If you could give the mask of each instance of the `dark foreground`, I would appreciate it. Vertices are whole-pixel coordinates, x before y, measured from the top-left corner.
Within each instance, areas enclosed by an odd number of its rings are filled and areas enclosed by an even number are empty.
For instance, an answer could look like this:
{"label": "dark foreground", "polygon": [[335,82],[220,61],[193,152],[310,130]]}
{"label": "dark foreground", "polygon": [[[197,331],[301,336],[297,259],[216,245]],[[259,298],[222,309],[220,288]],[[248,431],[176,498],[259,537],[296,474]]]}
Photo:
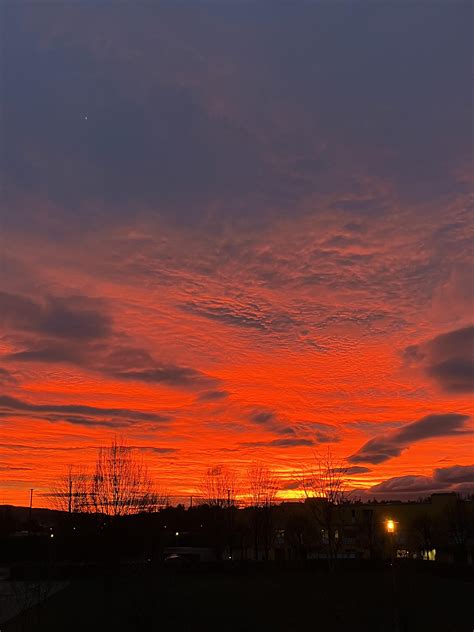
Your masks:
{"label": "dark foreground", "polygon": [[150,631],[157,630],[192,631],[199,630],[242,631],[267,630],[287,632],[303,630],[360,631],[415,631],[472,632],[474,624],[472,604],[474,593],[472,579],[464,575],[459,577],[401,568],[396,575],[396,598],[394,602],[393,580],[390,569],[340,571],[331,575],[321,570],[277,570],[255,569],[203,572],[189,570],[152,572],[135,571],[119,576],[112,574],[93,579],[73,580],[68,587],[49,598],[46,602],[27,611],[2,626],[2,632],[129,631]]}

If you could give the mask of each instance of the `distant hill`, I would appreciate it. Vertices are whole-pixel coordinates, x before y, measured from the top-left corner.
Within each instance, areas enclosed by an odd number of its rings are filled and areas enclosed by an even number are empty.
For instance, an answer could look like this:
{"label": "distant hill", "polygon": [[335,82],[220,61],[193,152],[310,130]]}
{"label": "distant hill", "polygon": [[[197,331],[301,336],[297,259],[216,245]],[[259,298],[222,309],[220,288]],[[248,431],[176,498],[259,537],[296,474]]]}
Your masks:
{"label": "distant hill", "polygon": [[[6,519],[21,523],[28,522],[30,515],[30,511],[29,507],[9,505],[0,505],[0,521]],[[65,515],[65,512],[44,508],[33,508],[31,511],[31,516],[32,520],[42,522],[53,522]]]}

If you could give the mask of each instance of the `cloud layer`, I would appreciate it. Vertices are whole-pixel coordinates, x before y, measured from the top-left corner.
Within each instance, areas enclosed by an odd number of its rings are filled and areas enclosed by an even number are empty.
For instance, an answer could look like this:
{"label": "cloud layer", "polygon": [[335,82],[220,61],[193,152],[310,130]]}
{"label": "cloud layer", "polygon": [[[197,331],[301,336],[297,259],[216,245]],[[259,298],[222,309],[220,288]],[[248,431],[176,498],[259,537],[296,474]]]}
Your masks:
{"label": "cloud layer", "polygon": [[51,364],[62,364],[67,363],[123,381],[136,381],[150,383],[162,383],[181,388],[199,389],[215,385],[217,381],[192,368],[157,360],[148,350],[128,344],[124,335],[114,331],[112,318],[97,306],[93,309],[94,300],[82,296],[64,297],[48,297],[42,302],[23,296],[0,292],[0,304],[4,330],[10,333],[14,351],[4,355],[6,361]]}
{"label": "cloud layer", "polygon": [[474,325],[441,334],[432,339],[420,344],[408,347],[405,351],[405,357],[411,362],[421,366],[428,376],[437,382],[443,390],[449,393],[468,393],[474,391]]}
{"label": "cloud layer", "polygon": [[399,476],[388,479],[379,484],[373,486],[364,492],[364,496],[391,499],[401,497],[411,499],[421,497],[425,497],[433,493],[447,492],[470,493],[474,492],[474,465],[463,466],[456,465],[444,468],[436,468],[433,472],[432,476],[410,475]]}
{"label": "cloud layer", "polygon": [[8,396],[0,396],[0,416],[11,415],[33,415],[51,422],[64,421],[68,423],[87,426],[102,426],[114,428],[119,428],[133,424],[139,424],[143,422],[150,422],[154,424],[161,424],[170,420],[170,416],[140,411],[117,408],[106,408],[83,405],[73,405],[33,404]]}
{"label": "cloud layer", "polygon": [[465,426],[470,416],[454,413],[449,414],[431,414],[416,421],[405,425],[399,429],[385,435],[378,436],[368,441],[355,453],[348,458],[350,463],[366,463],[379,464],[398,456],[411,445],[418,442],[433,438],[465,435],[470,433]]}
{"label": "cloud layer", "polygon": [[[172,3],[132,3],[8,3],[4,11],[1,178],[8,212],[3,214],[0,259],[1,464],[17,468],[14,485],[1,469],[7,500],[24,503],[30,486],[44,491],[74,459],[84,468],[117,431],[141,450],[152,472],[173,495],[192,495],[203,470],[226,457],[229,467],[243,471],[257,457],[287,480],[329,446],[339,460],[351,455],[351,484],[367,488],[385,479],[409,475],[434,480],[433,464],[466,467],[473,460],[466,433],[472,409],[472,220],[469,195],[472,170],[471,123],[471,8],[465,3],[382,3],[375,11],[372,3],[256,3],[250,12],[245,3],[188,3],[185,12]],[[446,469],[439,477],[459,476]]]}

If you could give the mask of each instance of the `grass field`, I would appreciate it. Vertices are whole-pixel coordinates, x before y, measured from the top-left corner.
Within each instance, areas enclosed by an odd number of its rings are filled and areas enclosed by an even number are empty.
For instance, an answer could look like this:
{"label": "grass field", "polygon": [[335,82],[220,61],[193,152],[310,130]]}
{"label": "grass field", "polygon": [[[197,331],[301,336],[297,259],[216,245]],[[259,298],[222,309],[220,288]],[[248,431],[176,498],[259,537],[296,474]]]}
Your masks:
{"label": "grass field", "polygon": [[141,573],[72,582],[68,588],[52,597],[40,607],[36,607],[4,625],[1,632],[37,632],[140,631],[153,630],[188,631],[203,630],[242,631],[267,630],[287,632],[303,630],[340,631],[413,631],[472,632],[474,619],[472,615],[473,583],[469,579],[448,577],[399,569],[397,573],[395,598],[390,570],[368,571],[343,571],[330,575],[322,571],[288,570],[254,570],[237,572],[181,572]]}

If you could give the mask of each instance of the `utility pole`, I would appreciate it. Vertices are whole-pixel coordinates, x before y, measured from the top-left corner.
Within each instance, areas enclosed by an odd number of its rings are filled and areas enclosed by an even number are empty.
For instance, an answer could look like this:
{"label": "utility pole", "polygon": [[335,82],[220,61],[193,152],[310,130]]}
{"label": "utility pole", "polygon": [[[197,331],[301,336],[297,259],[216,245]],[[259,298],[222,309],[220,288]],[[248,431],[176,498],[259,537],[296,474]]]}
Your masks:
{"label": "utility pole", "polygon": [[31,531],[32,514],[33,496],[34,489],[32,488],[30,488],[30,495],[29,514],[29,531]]}
{"label": "utility pole", "polygon": [[229,559],[232,559],[233,555],[232,545],[233,517],[231,510],[230,493],[230,489],[227,489],[227,513],[228,535]]}
{"label": "utility pole", "polygon": [[69,483],[68,481],[69,486],[68,493],[68,513],[71,514],[72,508],[72,474],[70,474],[69,479]]}

